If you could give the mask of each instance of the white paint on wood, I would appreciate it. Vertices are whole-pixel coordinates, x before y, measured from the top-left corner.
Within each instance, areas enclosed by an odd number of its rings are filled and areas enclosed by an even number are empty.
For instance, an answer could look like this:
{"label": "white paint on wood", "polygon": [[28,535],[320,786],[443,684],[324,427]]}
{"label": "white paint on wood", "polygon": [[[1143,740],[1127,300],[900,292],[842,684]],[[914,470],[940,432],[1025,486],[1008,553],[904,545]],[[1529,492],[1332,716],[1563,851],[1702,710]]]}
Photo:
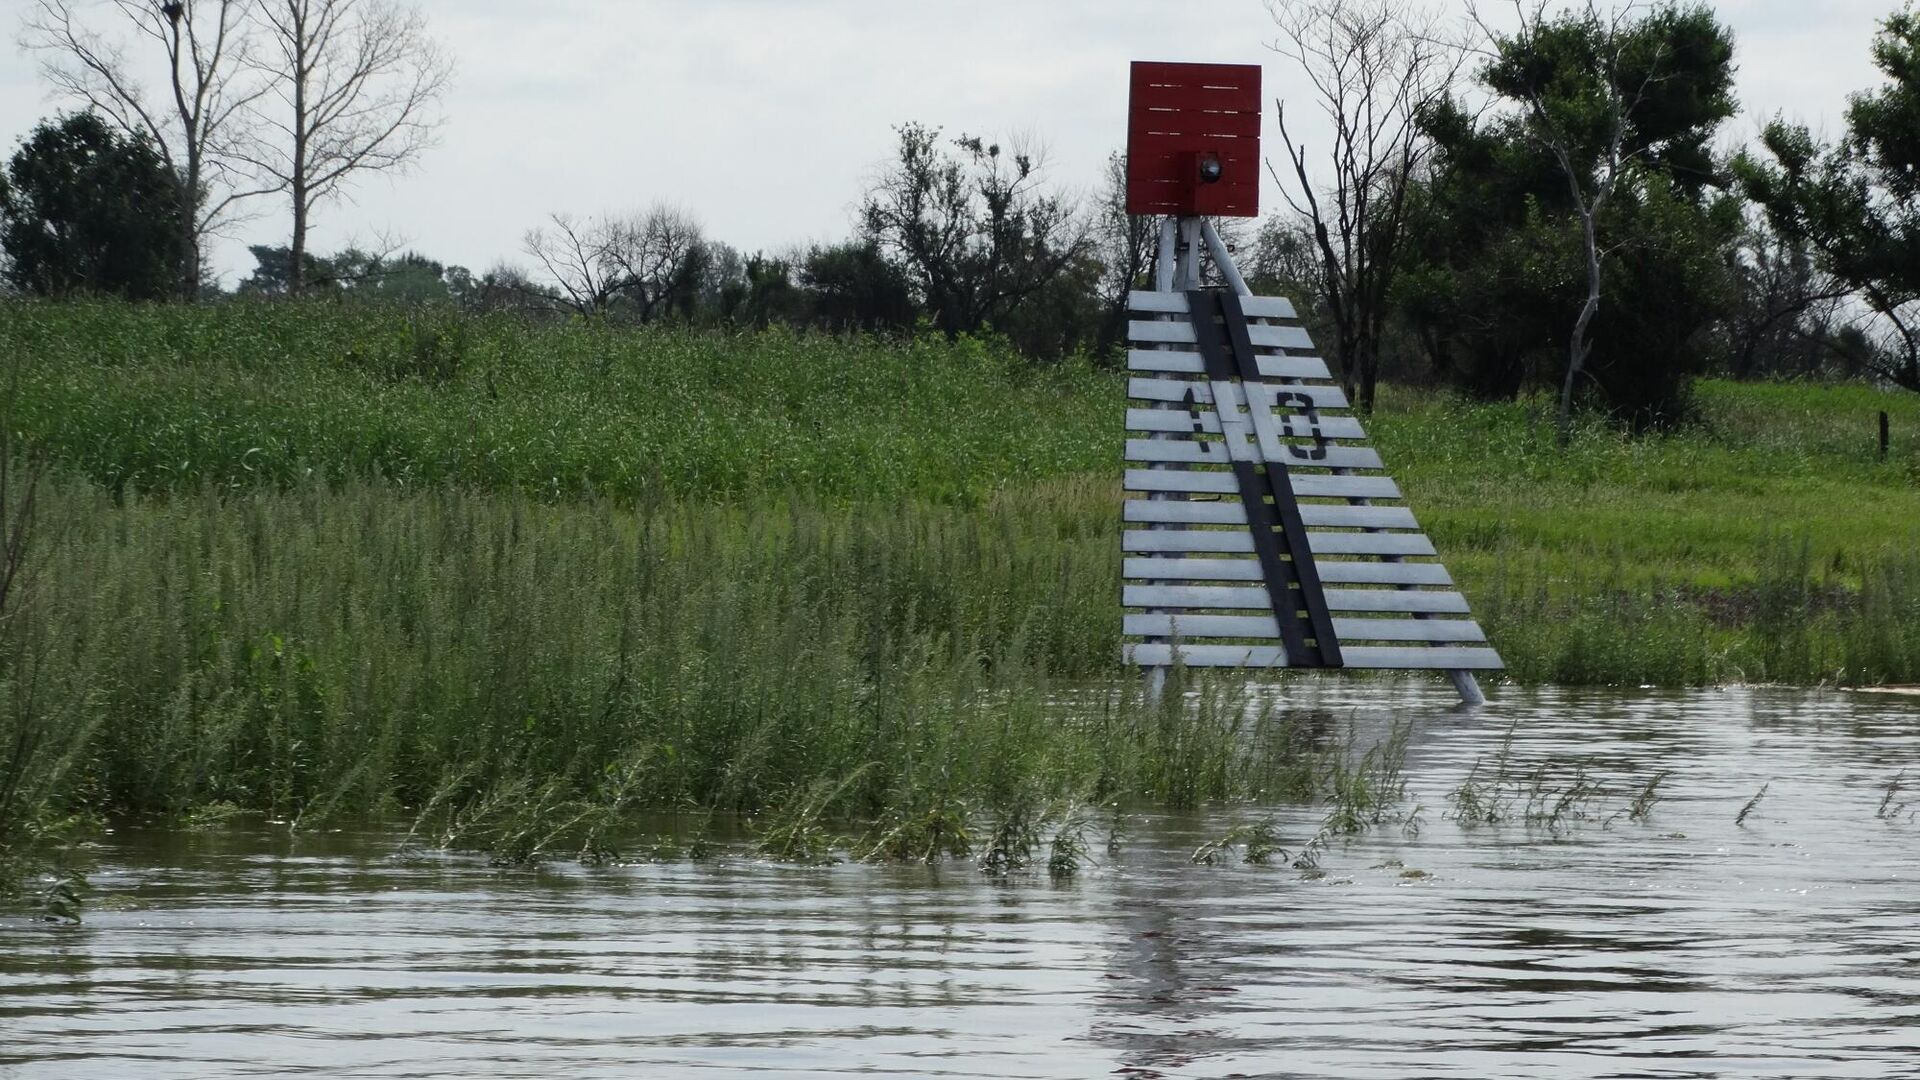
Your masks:
{"label": "white paint on wood", "polygon": [[[1123,560],[1123,578],[1139,580],[1188,580],[1263,581],[1259,563],[1252,559],[1195,559],[1163,558],[1127,558]],[[1322,584],[1371,584],[1447,586],[1454,583],[1443,565],[1432,563],[1401,563],[1315,560]]]}
{"label": "white paint on wood", "polygon": [[[1199,408],[1197,416],[1185,407],[1129,408],[1126,414],[1126,428],[1131,431],[1153,433],[1200,433],[1221,434],[1220,419],[1211,407]],[[1365,439],[1364,427],[1352,416],[1322,416],[1318,421],[1320,436],[1327,439]],[[1307,435],[1304,417],[1296,417],[1294,427],[1303,436]]]}
{"label": "white paint on wood", "polygon": [[[1192,345],[1196,343],[1195,329],[1190,321],[1154,321],[1134,320],[1129,323],[1128,340],[1142,344],[1161,344]],[[1263,347],[1312,351],[1314,346],[1308,333],[1300,327],[1250,324],[1248,329],[1251,345]]]}
{"label": "white paint on wood", "polygon": [[[1128,354],[1128,369],[1135,372],[1198,375],[1206,374],[1204,362],[1197,352],[1132,350]],[[1265,378],[1312,380],[1330,380],[1332,376],[1324,360],[1317,357],[1260,355],[1256,361],[1259,372]]]}
{"label": "white paint on wood", "polygon": [[[1498,670],[1504,666],[1497,652],[1489,648],[1381,646],[1345,648],[1341,649],[1346,668],[1368,670]],[[1191,667],[1285,668],[1284,650],[1275,646],[1136,644],[1123,646],[1123,660],[1140,665],[1170,666],[1177,650],[1182,663]]]}
{"label": "white paint on wood", "polygon": [[[1129,310],[1146,314],[1175,314],[1185,316],[1191,313],[1185,292],[1160,292],[1134,291],[1129,294],[1128,302]],[[1294,305],[1285,298],[1242,296],[1242,309],[1249,318],[1296,319],[1297,315]]]}
{"label": "white paint on wood", "polygon": [[[1212,383],[1204,381],[1134,377],[1129,379],[1128,396],[1134,400],[1214,405],[1223,386],[1227,390],[1228,405],[1233,408],[1245,408],[1246,396],[1241,383]],[[1277,398],[1286,395],[1311,402],[1315,409],[1343,409],[1350,406],[1343,392],[1334,386],[1255,383],[1251,387],[1255,400],[1272,409]],[[1295,415],[1291,427],[1298,437],[1310,437],[1308,417]],[[1301,403],[1297,399],[1288,406],[1289,411],[1297,414]]]}
{"label": "white paint on wood", "polygon": [[[1222,586],[1160,585],[1124,585],[1123,590],[1123,607],[1178,609],[1271,610],[1271,600],[1266,589]],[[1377,613],[1467,614],[1469,609],[1464,598],[1458,592],[1391,589],[1383,590],[1330,588],[1322,590],[1330,611]]]}
{"label": "white paint on wood", "polygon": [[[1125,472],[1124,486],[1127,490],[1146,492],[1178,492],[1194,494],[1239,494],[1238,480],[1231,472],[1193,470],[1144,470],[1130,469]],[[1402,497],[1396,484],[1387,476],[1314,475],[1295,472],[1289,475],[1291,489],[1297,497],[1396,499]]]}
{"label": "white paint on wood", "polygon": [[[1131,439],[1126,442],[1125,455],[1128,461],[1146,463],[1225,464],[1230,461],[1226,445],[1220,441]],[[1282,449],[1281,461],[1291,467],[1370,469],[1381,469],[1383,464],[1377,452],[1369,448],[1328,445],[1324,447],[1299,446],[1296,453]],[[1316,451],[1322,456],[1312,457]]]}
{"label": "white paint on wood", "polygon": [[[1175,637],[1189,640],[1203,638],[1280,638],[1278,622],[1272,615],[1219,615],[1150,613],[1125,615],[1122,632],[1130,636]],[[1485,633],[1473,620],[1334,618],[1334,631],[1343,648],[1350,642],[1375,641],[1444,643],[1484,643]]]}
{"label": "white paint on wood", "polygon": [[[1130,523],[1246,525],[1245,509],[1237,498],[1231,500],[1160,502],[1129,500],[1124,504],[1123,520]],[[1388,529],[1418,529],[1417,521],[1411,510],[1401,506],[1357,506],[1332,504],[1302,503],[1299,507],[1304,523],[1310,527]]]}
{"label": "white paint on wood", "polygon": [[1365,555],[1406,557],[1411,556],[1435,556],[1436,552],[1430,540],[1422,534],[1410,533],[1351,533],[1309,532],[1309,546],[1316,555]]}

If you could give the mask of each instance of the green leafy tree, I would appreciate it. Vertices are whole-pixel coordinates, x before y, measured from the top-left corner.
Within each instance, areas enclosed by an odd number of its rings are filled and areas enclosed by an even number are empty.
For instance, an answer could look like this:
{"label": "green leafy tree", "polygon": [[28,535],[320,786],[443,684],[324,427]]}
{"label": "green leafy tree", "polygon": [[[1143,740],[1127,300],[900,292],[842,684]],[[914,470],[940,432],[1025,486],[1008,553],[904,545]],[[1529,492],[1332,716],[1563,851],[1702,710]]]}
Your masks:
{"label": "green leafy tree", "polygon": [[806,295],[810,323],[828,330],[903,331],[913,328],[919,316],[908,277],[898,265],[888,260],[873,241],[856,240],[810,248],[798,270],[799,285]]}
{"label": "green leafy tree", "polygon": [[0,186],[0,247],[8,256],[7,280],[20,291],[56,296],[78,293],[110,294],[133,299],[161,299],[174,292],[185,250],[177,185],[154,147],[144,138],[123,136],[92,112],[81,112],[39,125],[12,158]]}
{"label": "green leafy tree", "polygon": [[1847,111],[1847,135],[1835,146],[1822,145],[1806,128],[1776,119],[1762,133],[1763,154],[1744,155],[1736,165],[1746,193],[1763,209],[1773,229],[1785,237],[1812,245],[1820,269],[1853,290],[1889,330],[1888,347],[1864,352],[1869,373],[1910,389],[1920,390],[1920,17],[1910,7],[1885,19],[1872,47],[1873,62],[1887,79],[1879,89],[1854,95]]}
{"label": "green leafy tree", "polygon": [[1558,385],[1558,433],[1565,439],[1575,403],[1585,398],[1641,425],[1671,419],[1681,413],[1690,376],[1705,368],[1707,339],[1733,301],[1727,265],[1740,228],[1738,206],[1722,192],[1728,177],[1709,149],[1719,125],[1734,114],[1732,38],[1706,7],[1665,6],[1638,13],[1604,15],[1591,5],[1550,19],[1537,7],[1515,35],[1493,34],[1478,80],[1495,98],[1496,108],[1480,115],[1453,101],[1427,109],[1420,122],[1435,144],[1434,173],[1413,199],[1414,258],[1397,290],[1403,311],[1442,375],[1481,396],[1508,396],[1530,385]]}

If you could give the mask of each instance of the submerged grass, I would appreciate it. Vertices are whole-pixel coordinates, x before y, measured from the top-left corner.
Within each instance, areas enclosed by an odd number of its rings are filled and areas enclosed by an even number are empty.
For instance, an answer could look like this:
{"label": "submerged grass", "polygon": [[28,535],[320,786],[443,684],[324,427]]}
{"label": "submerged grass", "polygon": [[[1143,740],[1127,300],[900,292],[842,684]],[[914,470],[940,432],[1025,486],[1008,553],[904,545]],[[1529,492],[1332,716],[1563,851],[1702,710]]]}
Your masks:
{"label": "submerged grass", "polygon": [[[237,811],[305,827],[350,816],[414,820],[420,835],[509,858],[617,855],[620,816],[643,808],[751,818],[760,842],[789,857],[1031,860],[1063,876],[1087,857],[1083,820],[1058,809],[1135,798],[1173,806],[1331,794],[1328,828],[1293,857],[1309,869],[1330,836],[1376,824],[1399,791],[1374,761],[1329,774],[1319,738],[1294,719],[1252,706],[1233,680],[1192,680],[1179,707],[1151,708],[1119,666],[1117,511],[1124,377],[1075,364],[1039,370],[991,343],[628,330],[314,305],[161,307],[0,302],[0,351],[23,362],[12,432],[49,456],[26,608],[0,626],[0,864],[65,848],[98,813],[188,821]],[[1369,430],[1518,681],[1578,684],[1920,682],[1920,399],[1861,388],[1705,384],[1696,429],[1634,440],[1592,425],[1561,450],[1539,403],[1481,405],[1390,387]],[[1489,789],[1455,810],[1564,818],[1581,811],[1579,779],[1557,778],[1550,793]],[[1893,413],[1894,453],[1877,460],[1874,418]]]}
{"label": "submerged grass", "polygon": [[[29,663],[38,685],[74,687],[58,747],[18,771],[49,816],[83,811],[183,822],[217,807],[308,828],[345,818],[415,819],[417,834],[520,861],[550,854],[613,856],[619,814],[642,809],[747,816],[774,855],[930,858],[999,847],[1019,807],[1064,868],[1086,847],[1048,806],[1126,798],[1176,806],[1270,796],[1288,783],[1300,734],[1274,713],[1251,706],[1234,680],[1194,680],[1164,708],[1144,703],[1138,679],[1116,665],[1111,529],[1097,495],[1067,483],[1049,490],[1044,506],[998,497],[972,508],[910,503],[845,507],[793,499],[753,507],[575,502],[404,490],[382,483],[120,498],[85,480],[57,474],[46,485]],[[41,713],[2,709],[0,745],[52,730]]]}

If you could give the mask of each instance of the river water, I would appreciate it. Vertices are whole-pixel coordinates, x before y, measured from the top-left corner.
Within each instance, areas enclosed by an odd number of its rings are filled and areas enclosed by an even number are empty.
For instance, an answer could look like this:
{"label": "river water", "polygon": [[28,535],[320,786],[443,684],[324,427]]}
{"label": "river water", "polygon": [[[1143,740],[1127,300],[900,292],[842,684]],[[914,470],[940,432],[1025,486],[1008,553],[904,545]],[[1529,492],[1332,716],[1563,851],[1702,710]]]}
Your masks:
{"label": "river water", "polygon": [[[1408,724],[1405,802],[1392,818],[1320,850],[1317,867],[1190,862],[1195,846],[1264,812],[1131,816],[1122,849],[1063,883],[1038,873],[994,881],[968,865],[787,867],[736,855],[702,863],[498,870],[480,859],[411,850],[390,834],[114,833],[101,853],[97,902],[79,927],[0,920],[0,1078],[437,1077],[991,1076],[996,1077],[1920,1077],[1920,699],[1756,688],[1677,693],[1500,690],[1483,714],[1448,712],[1449,692],[1426,683],[1292,686],[1289,699],[1364,734]],[[1270,811],[1290,857],[1319,830],[1325,806]],[[1468,825],[1455,797],[1470,776],[1484,823]],[[1636,816],[1631,797],[1665,773]]]}

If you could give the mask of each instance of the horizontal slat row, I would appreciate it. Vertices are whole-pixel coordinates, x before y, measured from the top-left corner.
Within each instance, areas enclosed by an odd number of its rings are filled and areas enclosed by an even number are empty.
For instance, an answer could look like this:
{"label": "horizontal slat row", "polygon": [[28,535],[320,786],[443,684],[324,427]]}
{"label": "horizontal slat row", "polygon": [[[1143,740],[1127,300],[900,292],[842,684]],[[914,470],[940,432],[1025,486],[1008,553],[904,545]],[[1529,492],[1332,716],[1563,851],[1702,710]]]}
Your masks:
{"label": "horizontal slat row", "polygon": [[[1235,498],[1212,501],[1159,501],[1129,500],[1124,505],[1123,518],[1127,523],[1246,525],[1245,507]],[[1417,529],[1418,525],[1412,511],[1402,506],[1361,506],[1303,503],[1299,505],[1303,521],[1308,527],[1387,529]]]}
{"label": "horizontal slat row", "polygon": [[[1128,396],[1136,400],[1166,402],[1186,402],[1210,406],[1215,403],[1212,384],[1205,381],[1133,377],[1128,382]],[[1251,390],[1263,405],[1273,409],[1277,399],[1290,398],[1286,411],[1297,411],[1303,399],[1317,409],[1346,409],[1350,404],[1338,386],[1257,384]],[[1246,406],[1242,384],[1234,383],[1231,407],[1243,410]],[[1304,416],[1296,419],[1296,432],[1307,435]],[[1285,421],[1285,413],[1275,418]]]}
{"label": "horizontal slat row", "polygon": [[[1131,311],[1148,314],[1188,315],[1191,311],[1185,292],[1134,291],[1129,293],[1128,306]],[[1250,318],[1297,319],[1295,306],[1286,298],[1245,296],[1240,298],[1242,310]]]}
{"label": "horizontal slat row", "polygon": [[[1152,433],[1221,434],[1220,417],[1210,408],[1200,410],[1198,417],[1184,407],[1163,408],[1129,408],[1126,413],[1126,429],[1135,432]],[[1328,439],[1365,439],[1364,427],[1352,416],[1328,416],[1322,415],[1317,424],[1320,437]],[[1304,418],[1295,417],[1294,428],[1304,436],[1306,429]],[[1276,417],[1283,422],[1286,417]]]}
{"label": "horizontal slat row", "polygon": [[[1277,621],[1270,615],[1128,614],[1124,619],[1124,633],[1133,636],[1194,638],[1280,638]],[[1381,641],[1459,643],[1482,643],[1487,639],[1480,627],[1472,620],[1336,618],[1332,620],[1335,634],[1342,642]]]}
{"label": "horizontal slat row", "polygon": [[[1254,551],[1250,532],[1221,530],[1168,530],[1129,530],[1123,532],[1123,550],[1127,552],[1172,554],[1189,552],[1200,553],[1250,554]],[[1408,557],[1433,556],[1437,554],[1428,538],[1419,533],[1358,533],[1309,531],[1308,545],[1315,555],[1366,555]]]}
{"label": "horizontal slat row", "polygon": [[[1343,667],[1351,669],[1425,670],[1500,670],[1503,665],[1497,652],[1488,648],[1398,647],[1342,646]],[[1284,651],[1277,646],[1131,644],[1124,646],[1124,660],[1141,666],[1167,666],[1173,663],[1177,649],[1181,663],[1191,667],[1231,667],[1272,668],[1284,666]]]}
{"label": "horizontal slat row", "polygon": [[[1194,326],[1188,321],[1133,320],[1129,322],[1128,340],[1142,344],[1174,344],[1193,345],[1196,341]],[[1252,324],[1248,328],[1251,344],[1255,346],[1309,351],[1314,349],[1310,336],[1304,329],[1297,327]]]}
{"label": "horizontal slat row", "polygon": [[[1255,559],[1135,558],[1123,559],[1123,578],[1137,580],[1172,581],[1263,581],[1261,564]],[[1448,586],[1454,583],[1444,566],[1433,563],[1316,561],[1321,581],[1326,584],[1371,584]]]}
{"label": "horizontal slat row", "polygon": [[[1127,490],[1146,492],[1175,492],[1199,494],[1239,494],[1238,482],[1233,472],[1190,470],[1129,470],[1125,472],[1124,486]],[[1391,478],[1384,476],[1348,476],[1296,473],[1289,474],[1291,490],[1298,497],[1401,499],[1400,490]]]}
{"label": "horizontal slat row", "polygon": [[[1123,589],[1123,606],[1162,609],[1270,610],[1273,601],[1264,587],[1125,585]],[[1390,589],[1384,590],[1330,588],[1323,591],[1329,611],[1425,614],[1467,614],[1469,609],[1463,596],[1457,592]]]}
{"label": "horizontal slat row", "polygon": [[[1128,369],[1135,372],[1198,375],[1205,374],[1204,362],[1197,352],[1133,350],[1128,353]],[[1258,369],[1263,377],[1278,379],[1331,380],[1332,376],[1324,360],[1317,357],[1260,355],[1257,359]]]}
{"label": "horizontal slat row", "polygon": [[[1126,461],[1145,463],[1228,465],[1232,462],[1226,443],[1219,441],[1181,440],[1135,440],[1125,442]],[[1309,468],[1382,469],[1383,464],[1377,452],[1365,447],[1332,446],[1322,447],[1288,444],[1297,447],[1281,459],[1291,467]]]}

